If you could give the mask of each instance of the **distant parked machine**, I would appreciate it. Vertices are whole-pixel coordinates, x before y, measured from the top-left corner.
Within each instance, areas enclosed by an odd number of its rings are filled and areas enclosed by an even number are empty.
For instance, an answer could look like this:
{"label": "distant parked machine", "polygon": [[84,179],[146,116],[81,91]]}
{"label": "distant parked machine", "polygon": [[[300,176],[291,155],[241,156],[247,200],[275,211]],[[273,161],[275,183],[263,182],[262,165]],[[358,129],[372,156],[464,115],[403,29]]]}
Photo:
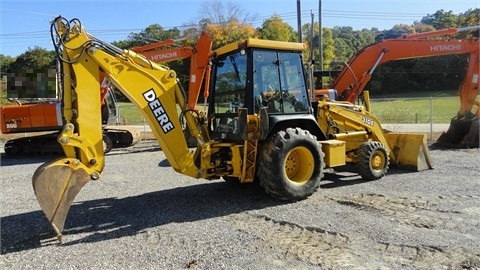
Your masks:
{"label": "distant parked machine", "polygon": [[480,114],[478,97],[480,84],[479,73],[480,43],[478,38],[464,39],[427,39],[432,37],[450,35],[462,31],[466,31],[480,28],[480,26],[462,28],[455,28],[415,34],[408,34],[384,39],[362,49],[353,56],[335,78],[329,89],[315,90],[315,96],[329,95],[333,100],[355,102],[371,78],[374,71],[380,64],[395,60],[458,54],[468,54],[468,65],[466,75],[459,89],[460,107],[456,116],[452,118],[449,129],[438,139],[438,143],[450,147],[479,147],[479,129]]}
{"label": "distant parked machine", "polygon": [[[38,155],[61,155],[62,149],[58,143],[57,138],[65,122],[61,92],[56,89],[56,98],[20,98],[10,99],[10,105],[0,106],[0,129],[3,134],[26,133],[24,137],[8,140],[5,144],[5,154],[9,156]],[[118,121],[119,113],[119,109],[113,92],[108,84],[105,80],[99,92],[101,100],[104,151],[109,152],[112,148],[132,146],[138,142],[140,138],[139,134],[135,129],[117,128],[108,128],[107,125],[113,125]],[[35,92],[35,86],[37,77],[48,79],[49,74],[56,74],[55,69],[41,71],[31,78],[32,82],[27,83],[33,88],[29,91]],[[25,74],[25,70],[10,70],[7,77],[7,88],[16,83],[16,79],[17,74]],[[37,132],[42,132],[41,135],[30,135]],[[21,78],[26,79],[25,75]]]}

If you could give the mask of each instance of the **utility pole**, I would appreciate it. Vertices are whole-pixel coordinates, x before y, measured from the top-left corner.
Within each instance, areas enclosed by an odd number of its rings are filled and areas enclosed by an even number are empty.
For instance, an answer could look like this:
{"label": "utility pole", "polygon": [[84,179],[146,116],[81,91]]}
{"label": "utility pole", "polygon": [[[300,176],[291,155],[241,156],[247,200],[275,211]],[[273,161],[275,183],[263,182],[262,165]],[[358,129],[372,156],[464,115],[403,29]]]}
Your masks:
{"label": "utility pole", "polygon": [[302,43],[302,39],[301,22],[301,5],[300,0],[297,0],[297,20],[298,38],[298,42]]}
{"label": "utility pole", "polygon": [[322,70],[323,70],[323,45],[322,32],[323,34],[322,27],[322,0],[319,0],[319,39],[319,69]]}
{"label": "utility pole", "polygon": [[313,89],[315,89],[314,84],[314,75],[313,77],[314,69],[314,61],[315,63],[314,56],[314,46],[315,48],[314,41],[314,14],[312,10],[311,13],[311,20],[310,39],[311,43],[310,54],[309,73],[309,89],[311,89],[312,96],[311,97],[313,101]]}

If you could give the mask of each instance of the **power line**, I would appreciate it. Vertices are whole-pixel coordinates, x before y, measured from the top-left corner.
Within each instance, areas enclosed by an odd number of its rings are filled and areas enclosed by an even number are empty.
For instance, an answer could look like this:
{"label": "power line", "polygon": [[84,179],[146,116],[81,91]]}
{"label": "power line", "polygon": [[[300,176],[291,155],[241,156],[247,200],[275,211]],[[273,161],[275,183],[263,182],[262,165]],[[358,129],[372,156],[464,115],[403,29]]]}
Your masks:
{"label": "power line", "polygon": [[[394,21],[399,20],[410,19],[414,20],[426,16],[426,14],[414,13],[407,13],[385,12],[380,13],[376,12],[348,11],[330,10],[323,10],[322,17],[330,18],[353,19],[365,19],[388,20]],[[0,34],[0,40],[11,39],[18,39],[22,38],[29,39],[42,37],[49,32],[43,31],[33,31],[29,32]],[[136,32],[140,32],[144,30],[139,28],[133,28],[129,29],[109,29],[89,30],[89,33],[96,34],[104,36],[109,35],[128,35]],[[262,23],[266,20],[276,16],[285,21],[290,20],[297,19],[297,12],[287,12],[285,13],[275,13],[268,15],[257,16],[249,22],[253,24],[259,23],[258,24]],[[318,16],[318,12],[310,10],[301,10],[301,18],[306,20],[311,18],[312,13],[316,16]],[[172,26],[162,27],[166,30],[175,28],[180,29],[199,26],[199,24],[189,24],[187,25]]]}

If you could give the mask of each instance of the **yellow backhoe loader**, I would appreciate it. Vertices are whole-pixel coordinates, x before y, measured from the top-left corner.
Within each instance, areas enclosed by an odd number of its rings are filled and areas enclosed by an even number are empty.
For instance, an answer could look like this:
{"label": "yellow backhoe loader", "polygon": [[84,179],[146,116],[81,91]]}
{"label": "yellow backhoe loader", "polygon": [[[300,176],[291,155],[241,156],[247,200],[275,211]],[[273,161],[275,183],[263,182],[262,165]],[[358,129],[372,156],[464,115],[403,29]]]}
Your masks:
{"label": "yellow backhoe loader", "polygon": [[[199,93],[188,92],[189,100],[177,81],[175,72],[132,51],[119,49],[88,34],[77,19],[69,21],[58,16],[52,23],[51,29],[57,55],[62,64],[61,70],[64,114],[67,122],[57,140],[63,149],[65,156],[38,167],[33,176],[33,186],[40,206],[53,227],[60,242],[66,216],[75,197],[83,186],[91,179],[98,179],[105,165],[105,158],[102,145],[100,99],[97,91],[100,87],[99,72],[103,73],[108,80],[137,106],[146,119],[171,166],[177,172],[194,178],[219,179],[244,183],[258,181],[268,194],[278,199],[294,201],[308,198],[319,186],[325,169],[353,163],[364,180],[374,180],[385,176],[390,163],[418,170],[431,168],[424,135],[396,134],[385,134],[377,119],[364,108],[347,103],[337,103],[326,100],[312,103],[309,98],[302,59],[305,44],[252,39],[232,43],[216,50],[211,55],[211,76],[205,79],[209,84],[208,111],[197,110],[195,104]],[[188,148],[184,138],[180,119],[185,119],[190,132],[197,140],[197,148]],[[177,113],[177,105],[183,110]]]}

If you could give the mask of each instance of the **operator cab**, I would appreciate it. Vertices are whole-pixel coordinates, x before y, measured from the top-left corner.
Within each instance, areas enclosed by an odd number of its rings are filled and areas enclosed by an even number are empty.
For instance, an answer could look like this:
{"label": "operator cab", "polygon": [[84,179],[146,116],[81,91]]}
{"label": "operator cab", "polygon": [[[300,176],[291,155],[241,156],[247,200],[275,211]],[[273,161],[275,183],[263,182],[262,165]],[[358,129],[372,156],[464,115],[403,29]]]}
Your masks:
{"label": "operator cab", "polygon": [[287,50],[281,50],[271,45],[282,42],[254,40],[262,44],[267,42],[272,49],[264,48],[268,46],[251,47],[247,44],[253,40],[249,39],[246,43],[235,43],[216,50],[217,56],[213,62],[209,102],[209,127],[213,140],[242,140],[239,133],[238,122],[238,108],[246,108],[249,114],[259,114],[261,108],[266,108],[269,117],[288,114],[308,114],[310,110],[309,102],[301,55],[301,51]]}

